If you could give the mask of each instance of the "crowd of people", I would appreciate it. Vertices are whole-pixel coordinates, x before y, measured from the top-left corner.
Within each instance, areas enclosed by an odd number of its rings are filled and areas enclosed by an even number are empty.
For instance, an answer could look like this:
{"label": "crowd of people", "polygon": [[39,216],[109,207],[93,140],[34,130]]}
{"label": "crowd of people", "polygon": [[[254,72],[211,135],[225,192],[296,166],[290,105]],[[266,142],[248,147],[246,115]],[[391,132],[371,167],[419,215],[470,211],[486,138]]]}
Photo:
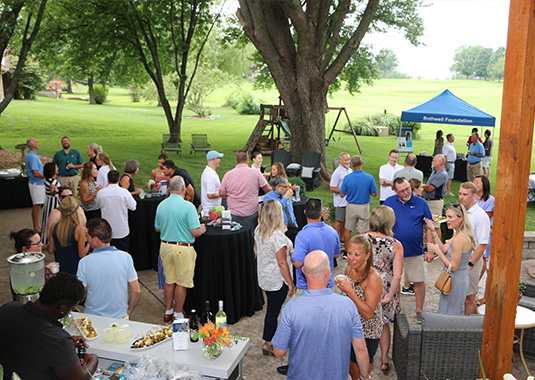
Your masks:
{"label": "crowd of people", "polygon": [[[250,158],[246,152],[237,152],[235,166],[220,179],[217,170],[224,155],[213,150],[206,154],[207,164],[202,174],[200,194],[188,172],[162,153],[158,158],[158,167],[151,172],[151,179],[157,182],[168,180],[168,196],[157,208],[154,225],[161,238],[159,276],[162,280],[165,302],[164,322],[183,316],[187,289],[193,287],[196,255],[193,243],[207,230],[201,219],[225,201],[234,220],[253,229],[259,285],[268,298],[262,338],[264,355],[280,357],[289,349],[288,366],[279,366],[278,371],[295,379],[314,373],[314,378],[337,378],[368,379],[375,354],[380,349],[381,371],[389,372],[390,325],[400,310],[400,294],[416,296],[416,321],[421,322],[426,290],[425,263],[438,258],[452,274],[453,290],[449,295],[441,295],[438,311],[447,314],[475,314],[479,281],[487,266],[490,249],[490,231],[494,205],[487,176],[483,175],[483,159],[492,148],[489,130],[484,146],[475,131],[470,138],[468,157],[471,179],[460,186],[459,203],[446,207],[445,222],[454,235],[444,242],[440,225],[445,194],[450,195],[456,154],[453,134],[447,134],[445,143],[440,130],[435,143],[432,174],[425,184],[423,173],[415,168],[418,158],[413,154],[406,155],[403,167],[398,163],[399,151],[390,150],[387,164],[380,167],[377,179],[364,171],[363,157],[340,153],[340,164],[333,174],[330,184],[335,210],[334,228],[323,222],[323,204],[320,198],[308,198],[305,205],[306,226],[298,226],[291,199],[292,194],[283,164],[273,163],[269,175],[263,175],[262,155],[256,151]],[[85,290],[85,313],[128,319],[140,296],[140,287],[129,251],[130,235],[127,212],[136,210],[135,196],[141,192],[132,178],[139,172],[139,162],[129,159],[120,174],[98,144],[88,145],[86,163],[78,151],[71,148],[69,137],[62,137],[62,150],[56,153],[52,162],[43,166],[37,154],[39,143],[34,137],[28,140],[29,153],[26,162],[31,199],[33,229],[12,234],[17,251],[41,251],[44,243],[60,265],[60,270],[76,277]],[[82,301],[82,296],[67,300],[46,300],[34,305],[57,317],[57,309]],[[345,276],[332,276],[337,257],[347,258]],[[379,193],[381,205],[371,210],[369,201]],[[329,361],[333,366],[318,365],[318,355]],[[259,208],[258,194],[265,194]],[[43,204],[43,218],[38,219]],[[322,350],[327,344],[332,350]]]}

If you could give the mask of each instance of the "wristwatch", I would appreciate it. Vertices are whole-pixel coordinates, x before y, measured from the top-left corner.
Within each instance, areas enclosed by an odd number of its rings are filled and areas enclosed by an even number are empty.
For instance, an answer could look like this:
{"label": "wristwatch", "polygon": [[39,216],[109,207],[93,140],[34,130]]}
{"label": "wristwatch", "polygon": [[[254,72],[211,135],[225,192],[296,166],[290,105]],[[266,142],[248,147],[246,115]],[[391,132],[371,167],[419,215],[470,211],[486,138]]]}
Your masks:
{"label": "wristwatch", "polygon": [[470,261],[468,261],[468,266],[472,267],[475,265]]}

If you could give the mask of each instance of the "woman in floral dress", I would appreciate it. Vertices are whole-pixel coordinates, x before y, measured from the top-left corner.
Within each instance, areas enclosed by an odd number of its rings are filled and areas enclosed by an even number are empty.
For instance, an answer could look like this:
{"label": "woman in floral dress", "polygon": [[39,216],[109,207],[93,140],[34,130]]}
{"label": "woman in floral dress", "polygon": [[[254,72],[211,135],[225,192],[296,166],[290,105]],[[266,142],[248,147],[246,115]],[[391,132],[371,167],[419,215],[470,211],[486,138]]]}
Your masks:
{"label": "woman in floral dress", "polygon": [[390,324],[394,322],[395,315],[401,310],[399,292],[401,279],[403,268],[403,247],[401,243],[392,237],[393,234],[392,229],[395,223],[395,215],[393,210],[387,206],[379,206],[374,209],[370,216],[370,231],[367,235],[372,242],[374,253],[374,266],[381,276],[383,281],[383,291],[381,297],[381,302],[383,313],[383,331],[380,342],[381,354],[382,359],[381,370],[386,373],[389,369],[388,358],[391,337]]}

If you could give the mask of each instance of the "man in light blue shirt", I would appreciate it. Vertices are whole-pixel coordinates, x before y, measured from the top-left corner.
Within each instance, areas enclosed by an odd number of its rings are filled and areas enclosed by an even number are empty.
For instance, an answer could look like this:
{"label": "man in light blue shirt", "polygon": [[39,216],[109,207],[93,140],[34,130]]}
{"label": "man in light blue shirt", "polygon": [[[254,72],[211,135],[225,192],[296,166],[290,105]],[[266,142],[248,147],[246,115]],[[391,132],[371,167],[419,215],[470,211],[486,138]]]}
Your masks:
{"label": "man in light blue shirt", "polygon": [[347,380],[348,376],[350,355],[349,346],[353,347],[356,357],[361,379],[369,379],[369,359],[360,318],[355,304],[347,297],[335,294],[331,290],[326,288],[331,276],[331,271],[327,254],[317,250],[308,254],[304,261],[304,272],[306,276],[308,287],[300,297],[290,300],[282,311],[276,333],[272,340],[274,357],[281,358],[289,350],[289,366],[287,375],[288,380],[311,380],[316,379]]}
{"label": "man in light blue shirt", "polygon": [[170,196],[159,204],[156,212],[155,223],[155,230],[160,233],[161,244],[160,249],[160,254],[164,270],[165,280],[164,295],[166,306],[166,311],[164,315],[164,322],[170,322],[173,318],[173,299],[175,303],[174,312],[174,318],[183,318],[182,311],[188,288],[192,288],[195,267],[196,253],[193,247],[194,239],[206,232],[206,224],[200,224],[196,208],[192,203],[185,200],[186,189],[184,179],[178,175],[170,179],[169,184]]}
{"label": "man in light blue shirt", "polygon": [[468,159],[467,172],[467,177],[469,182],[473,182],[476,176],[482,174],[482,161],[485,156],[485,149],[483,144],[479,140],[479,136],[477,132],[473,132],[471,136],[471,143],[469,147],[467,159]]}
{"label": "man in light blue shirt", "polygon": [[41,227],[39,223],[39,212],[42,205],[44,204],[46,196],[42,163],[37,153],[36,153],[39,148],[39,142],[34,138],[29,138],[26,143],[29,149],[29,151],[25,159],[26,172],[29,180],[29,190],[32,201],[32,216],[33,228],[37,233],[41,232]]}
{"label": "man in light blue shirt", "polygon": [[[92,253],[81,259],[78,266],[77,277],[84,285],[86,289],[85,313],[113,318],[121,318],[128,319],[140,296],[140,287],[137,274],[135,270],[132,257],[127,253],[110,245],[112,233],[111,226],[105,219],[95,218],[88,221],[86,225],[88,242],[93,249]],[[131,298],[128,300],[128,287],[130,287]]]}
{"label": "man in light blue shirt", "polygon": [[298,227],[295,215],[294,214],[293,205],[291,199],[293,192],[289,187],[287,178],[282,176],[278,176],[273,179],[271,183],[273,190],[264,195],[263,204],[269,200],[274,199],[278,200],[281,204],[283,209],[284,223],[287,226],[292,226]]}

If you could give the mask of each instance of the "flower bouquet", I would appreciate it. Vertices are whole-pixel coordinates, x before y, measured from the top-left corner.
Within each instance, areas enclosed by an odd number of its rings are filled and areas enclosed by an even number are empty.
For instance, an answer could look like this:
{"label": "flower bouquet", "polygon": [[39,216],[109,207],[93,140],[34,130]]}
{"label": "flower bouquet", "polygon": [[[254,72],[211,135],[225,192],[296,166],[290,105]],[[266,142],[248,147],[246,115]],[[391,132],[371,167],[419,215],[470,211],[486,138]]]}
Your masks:
{"label": "flower bouquet", "polygon": [[222,352],[222,347],[226,347],[231,348],[238,340],[239,336],[237,333],[231,336],[226,327],[221,327],[211,322],[208,322],[197,331],[191,331],[192,336],[193,338],[202,339],[203,343],[203,353],[205,357],[213,360],[219,357]]}

